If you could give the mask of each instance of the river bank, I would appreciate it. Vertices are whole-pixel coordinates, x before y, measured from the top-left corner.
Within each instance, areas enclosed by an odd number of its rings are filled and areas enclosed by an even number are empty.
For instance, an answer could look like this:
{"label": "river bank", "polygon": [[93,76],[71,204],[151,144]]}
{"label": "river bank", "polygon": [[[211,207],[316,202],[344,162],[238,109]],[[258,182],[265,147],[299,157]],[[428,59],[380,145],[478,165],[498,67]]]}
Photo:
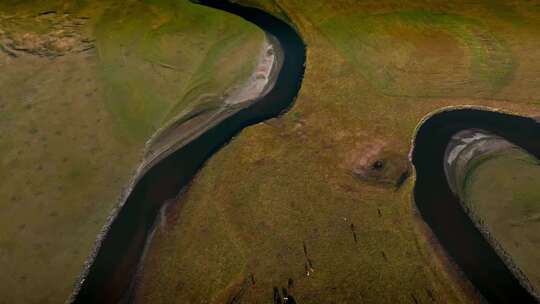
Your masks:
{"label": "river bank", "polygon": [[[192,114],[184,114],[168,125],[157,131],[155,135],[148,141],[145,156],[128,185],[126,186],[119,204],[113,211],[102,231],[97,237],[95,247],[87,260],[83,271],[73,294],[72,299],[78,293],[78,289],[84,280],[93,264],[104,240],[135,186],[152,167],[175,152],[193,141],[206,131],[214,127],[227,118],[255,102],[273,88],[276,79],[283,60],[283,55],[279,43],[272,37],[267,37],[263,44],[261,53],[254,71],[242,87],[235,87],[235,94],[227,97],[221,97],[222,104],[219,108]],[[182,119],[185,115],[188,119]],[[268,53],[269,48],[272,52]]]}
{"label": "river bank", "polygon": [[[537,95],[534,73],[535,36],[517,25],[511,26],[492,10],[492,4],[466,11],[449,4],[431,3],[418,13],[418,6],[401,3],[338,1],[316,1],[314,7],[298,2],[280,2],[309,42],[309,62],[302,92],[292,111],[269,124],[259,124],[243,132],[205,165],[181,203],[193,209],[193,230],[180,227],[172,235],[187,242],[203,263],[195,264],[189,255],[181,259],[186,247],[164,246],[153,260],[153,265],[162,271],[149,271],[148,282],[155,282],[148,292],[174,301],[178,286],[185,286],[169,262],[184,263],[195,280],[186,280],[203,295],[212,277],[236,275],[222,291],[224,295],[242,295],[244,282],[256,282],[251,294],[244,295],[265,298],[272,293],[272,287],[294,285],[294,296],[304,303],[339,302],[363,302],[386,303],[443,301],[458,303],[474,302],[479,300],[460,285],[466,278],[455,279],[447,275],[460,267],[443,267],[432,256],[432,248],[415,229],[414,204],[411,199],[412,181],[408,178],[399,189],[372,183],[366,183],[350,175],[345,159],[358,143],[369,145],[376,140],[385,141],[395,156],[387,158],[378,153],[384,166],[375,166],[383,172],[406,157],[410,135],[422,116],[440,107],[465,103],[464,97],[477,98],[481,104],[520,110],[525,114],[538,110],[529,98]],[[366,38],[373,49],[362,49],[378,56],[357,56],[356,47],[365,45]],[[245,267],[220,268],[222,259],[232,260]],[[210,212],[222,220],[205,226]],[[374,16],[375,22],[364,24],[366,15]],[[517,70],[509,63],[522,60]],[[375,35],[361,31],[376,28]],[[351,17],[351,7],[360,14]],[[181,244],[164,239],[163,244]],[[208,244],[213,244],[214,251],[207,252]],[[228,231],[227,238],[221,237],[222,231]],[[229,250],[232,243],[240,250]],[[447,45],[455,51],[449,56]],[[464,44],[470,51],[462,52]],[[408,56],[389,56],[398,53]],[[426,84],[417,92],[420,83]]]}
{"label": "river bank", "polygon": [[216,98],[220,101],[221,105],[216,108],[202,109],[180,114],[167,125],[157,131],[147,143],[147,147],[144,159],[137,173],[139,177],[156,163],[187,144],[209,129],[215,126],[228,117],[256,102],[267,94],[274,86],[283,62],[284,54],[278,40],[274,37],[267,34],[254,70],[249,78],[241,85],[230,88],[225,94]]}
{"label": "river bank", "polygon": [[0,175],[3,179],[0,190],[0,293],[2,300],[11,303],[62,303],[69,297],[85,263],[95,246],[96,238],[105,225],[144,156],[146,140],[171,116],[201,102],[196,98],[201,90],[210,95],[220,96],[232,85],[248,78],[260,52],[265,37],[263,31],[243,20],[222,12],[183,1],[138,1],[134,2],[57,0],[1,2],[0,6]]}
{"label": "river bank", "polygon": [[[482,108],[468,107],[442,110],[424,119],[417,130],[411,154],[411,158],[416,170],[414,197],[418,209],[423,218],[431,228],[439,241],[456,264],[473,284],[485,299],[492,303],[503,303],[517,300],[521,303],[536,303],[534,290],[523,275],[507,255],[503,254],[496,242],[482,226],[478,226],[478,218],[468,212],[455,193],[461,193],[459,179],[464,168],[450,169],[454,165],[471,158],[461,159],[452,157],[452,151],[463,152],[458,141],[452,141],[454,134],[468,130],[484,130],[511,141],[535,156],[540,155],[540,147],[535,139],[540,135],[540,125],[534,119],[522,117]],[[488,145],[481,145],[486,136],[476,135],[474,149],[464,152],[477,152],[485,148],[498,150],[508,149],[509,145],[496,138],[487,141]],[[467,157],[473,154],[465,153]],[[472,135],[468,132],[464,136]]]}
{"label": "river bank", "polygon": [[[407,159],[411,135],[422,116],[439,108],[468,103],[507,109],[526,116],[538,112],[535,58],[539,55],[532,46],[540,44],[533,26],[536,17],[529,6],[502,8],[489,1],[480,1],[472,7],[447,2],[335,1],[315,1],[309,5],[301,1],[247,1],[265,7],[275,2],[290,16],[309,46],[305,78],[298,100],[287,114],[271,121],[248,128],[208,161],[183,197],[178,212],[171,211],[171,223],[162,234],[156,233],[154,243],[160,242],[148,256],[148,263],[155,271],[148,271],[146,295],[155,295],[156,301],[175,302],[175,296],[198,292],[192,302],[209,297],[207,290],[215,290],[218,295],[239,295],[235,298],[250,303],[272,301],[273,287],[288,287],[289,278],[294,282],[294,298],[303,303],[358,303],[398,303],[417,302],[479,303],[481,298],[465,275],[451,276],[462,271],[454,264],[441,264],[434,256],[433,244],[415,229],[419,223],[427,226],[421,216],[416,215],[412,197],[413,181],[408,177],[399,188],[377,180],[367,182],[351,174],[348,157],[358,146],[369,147],[385,143],[385,148],[373,155],[374,165],[370,169],[383,176]],[[517,25],[501,16],[508,11],[516,12],[526,24]],[[217,280],[229,285],[220,289]],[[251,273],[256,285],[249,285]]]}
{"label": "river bank", "polygon": [[[304,47],[300,38],[289,26],[283,23],[276,23],[276,19],[258,10],[228,3],[204,1],[210,6],[234,11],[258,25],[273,24],[271,28],[264,27],[268,34],[277,38],[283,48],[288,49],[287,55],[281,60],[279,54],[271,65],[266,64],[269,60],[261,60],[265,65],[265,70],[271,73],[264,77],[269,80],[261,92],[267,92],[263,97],[252,102],[235,103],[226,107],[230,115],[215,115],[221,119],[207,126],[201,126],[204,132],[199,131],[200,135],[196,136],[174,152],[165,157],[165,153],[161,152],[147,163],[153,165],[139,170],[144,174],[134,181],[132,190],[125,194],[125,201],[118,210],[100,239],[100,245],[93,255],[93,262],[87,269],[73,295],[73,302],[78,303],[98,302],[103,303],[113,303],[130,297],[130,286],[147,239],[150,234],[156,218],[164,202],[177,196],[181,189],[187,185],[198,170],[212,154],[225,144],[244,127],[282,113],[292,103],[299,89],[305,57]],[[270,55],[275,56],[277,48],[275,44]],[[282,69],[275,69],[282,60]],[[161,151],[171,151],[171,148],[165,148]]]}
{"label": "river bank", "polygon": [[506,139],[485,131],[477,129],[467,129],[455,134],[451,139],[446,149],[444,170],[452,192],[458,197],[462,207],[508,267],[526,288],[540,300],[538,273],[537,265],[539,265],[536,235],[535,217],[538,217],[538,210],[535,206],[537,200],[534,195],[538,186],[538,160],[521,148],[516,146]]}

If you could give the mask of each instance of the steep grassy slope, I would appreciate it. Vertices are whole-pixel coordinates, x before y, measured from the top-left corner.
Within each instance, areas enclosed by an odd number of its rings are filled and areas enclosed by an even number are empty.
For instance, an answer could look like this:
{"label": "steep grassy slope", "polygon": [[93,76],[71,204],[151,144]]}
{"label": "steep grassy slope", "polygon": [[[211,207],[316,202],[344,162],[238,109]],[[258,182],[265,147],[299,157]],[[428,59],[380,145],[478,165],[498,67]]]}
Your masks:
{"label": "steep grassy slope", "polygon": [[259,5],[278,15],[281,10],[287,14],[308,44],[308,58],[303,86],[294,108],[283,117],[249,128],[210,161],[178,204],[169,210],[167,222],[158,230],[148,254],[138,293],[140,303],[224,303],[233,299],[237,303],[263,303],[271,301],[274,293],[284,287],[301,303],[426,303],[430,302],[471,303],[480,301],[472,288],[443,253],[415,210],[411,194],[414,178],[409,178],[400,186],[401,178],[408,173],[408,153],[415,128],[424,115],[441,107],[468,104],[489,106],[527,115],[539,114],[540,67],[537,62],[540,55],[540,7],[533,2],[483,1],[471,2],[423,1],[300,1],[249,1],[249,5]]}
{"label": "steep grassy slope", "polygon": [[260,30],[237,17],[183,1],[1,1],[0,7],[0,172],[0,303],[61,303],[67,298],[99,233],[142,158],[145,143],[156,129],[201,103],[211,109],[221,106],[220,97],[233,85],[241,83],[250,75],[261,50],[264,34]]}

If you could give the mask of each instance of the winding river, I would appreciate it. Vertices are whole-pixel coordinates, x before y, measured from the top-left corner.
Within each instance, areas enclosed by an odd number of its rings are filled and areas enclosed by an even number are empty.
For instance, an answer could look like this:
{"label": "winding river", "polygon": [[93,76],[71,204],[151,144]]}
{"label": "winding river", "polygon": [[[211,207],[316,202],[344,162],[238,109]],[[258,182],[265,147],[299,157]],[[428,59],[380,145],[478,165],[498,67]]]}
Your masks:
{"label": "winding river", "polygon": [[[245,108],[233,113],[173,153],[160,159],[137,180],[118,213],[110,225],[73,296],[73,303],[130,303],[131,287],[146,244],[160,210],[166,201],[173,199],[184,189],[207,160],[245,127],[279,115],[288,109],[296,98],[302,82],[306,57],[306,47],[298,33],[287,23],[261,10],[219,0],[202,0],[201,4],[238,15],[260,27],[277,40],[284,52],[283,64],[272,89]],[[533,119],[477,109],[461,109],[440,112],[427,119],[417,131],[412,158],[417,174],[414,196],[418,209],[445,249],[486,300],[493,303],[536,303],[535,299],[520,283],[474,225],[448,186],[443,167],[445,149],[452,135],[462,130],[474,128],[484,129],[509,140],[540,159],[540,124]]]}
{"label": "winding river", "polygon": [[75,291],[72,299],[72,303],[121,303],[130,301],[132,283],[145,246],[160,210],[164,203],[178,196],[181,190],[187,186],[198,171],[210,157],[244,128],[281,114],[290,108],[298,93],[302,82],[306,53],[305,45],[298,33],[291,26],[277,18],[256,8],[246,7],[226,1],[204,0],[198,3],[238,15],[260,27],[271,37],[275,37],[284,51],[282,67],[272,89],[265,95],[256,100],[248,106],[232,114],[173,153],[163,158],[149,169],[137,181],[102,239],[97,252]]}
{"label": "winding river", "polygon": [[475,225],[460,203],[458,197],[454,195],[449,186],[444,169],[446,147],[452,136],[461,131],[471,129],[481,129],[497,135],[519,146],[537,158],[540,158],[540,124],[534,119],[480,109],[458,109],[439,112],[427,119],[417,131],[412,158],[413,163],[416,169],[417,177],[414,193],[415,202],[422,216],[446,251],[484,298],[491,303],[537,303],[537,301],[519,281]]}

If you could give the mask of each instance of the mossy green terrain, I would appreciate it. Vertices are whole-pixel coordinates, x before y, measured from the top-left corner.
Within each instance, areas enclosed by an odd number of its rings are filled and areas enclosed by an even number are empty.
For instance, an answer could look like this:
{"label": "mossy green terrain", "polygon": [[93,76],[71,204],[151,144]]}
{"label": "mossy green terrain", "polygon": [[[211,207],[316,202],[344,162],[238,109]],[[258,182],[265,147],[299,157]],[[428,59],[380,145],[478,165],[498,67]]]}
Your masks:
{"label": "mossy green terrain", "polygon": [[464,202],[470,211],[483,227],[500,246],[525,275],[536,290],[540,290],[540,257],[538,253],[540,246],[540,237],[538,233],[540,229],[540,199],[539,186],[540,168],[537,159],[520,149],[513,149],[497,153],[483,160],[469,170],[465,183],[465,195]]}
{"label": "mossy green terrain", "polygon": [[409,172],[408,155],[416,126],[425,115],[439,108],[463,105],[481,105],[524,115],[539,115],[540,85],[540,6],[535,2],[499,1],[366,1],[340,0],[336,1],[249,1],[245,4],[257,5],[277,15],[283,12],[300,32],[307,45],[306,73],[300,94],[294,106],[286,115],[246,129],[208,162],[181,200],[167,211],[168,218],[157,231],[145,261],[136,296],[140,303],[231,303],[266,303],[272,301],[274,287],[287,289],[299,303],[422,303],[426,302],[477,303],[481,300],[472,287],[443,252],[415,209],[412,194],[414,174],[400,185],[400,178]]}
{"label": "mossy green terrain", "polygon": [[184,1],[59,1],[1,1],[0,6],[0,175],[0,303],[61,303],[68,298],[98,235],[143,158],[146,142],[157,129],[184,115],[201,103],[208,108],[222,107],[221,98],[231,86],[242,84],[251,74],[262,48],[265,35],[261,30],[235,16]]}

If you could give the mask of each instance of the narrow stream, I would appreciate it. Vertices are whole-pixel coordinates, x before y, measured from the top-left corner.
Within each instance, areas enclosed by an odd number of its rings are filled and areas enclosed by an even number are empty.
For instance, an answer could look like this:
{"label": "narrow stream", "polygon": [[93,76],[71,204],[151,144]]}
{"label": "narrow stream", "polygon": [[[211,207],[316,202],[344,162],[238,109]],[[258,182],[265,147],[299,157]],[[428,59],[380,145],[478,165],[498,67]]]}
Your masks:
{"label": "narrow stream", "polygon": [[521,147],[536,158],[540,158],[540,125],[535,119],[477,109],[460,109],[437,113],[424,122],[417,132],[413,154],[413,163],[416,169],[417,177],[414,193],[415,202],[423,218],[428,224],[446,251],[487,301],[491,303],[537,303],[537,301],[518,280],[477,228],[464,210],[457,197],[452,192],[447,181],[444,169],[446,147],[454,134],[466,129],[482,129],[497,135]]}
{"label": "narrow stream", "polygon": [[238,15],[260,27],[269,35],[276,37],[284,51],[283,67],[279,72],[275,85],[270,92],[250,105],[222,121],[191,142],[153,166],[135,185],[102,241],[101,246],[74,296],[73,303],[118,303],[129,298],[130,287],[138,266],[144,247],[160,209],[165,202],[177,196],[180,191],[189,184],[194,176],[207,160],[245,127],[279,115],[290,108],[298,93],[303,78],[306,55],[306,48],[301,38],[291,26],[277,18],[256,8],[245,7],[228,1],[210,0],[202,0],[201,4]]}

